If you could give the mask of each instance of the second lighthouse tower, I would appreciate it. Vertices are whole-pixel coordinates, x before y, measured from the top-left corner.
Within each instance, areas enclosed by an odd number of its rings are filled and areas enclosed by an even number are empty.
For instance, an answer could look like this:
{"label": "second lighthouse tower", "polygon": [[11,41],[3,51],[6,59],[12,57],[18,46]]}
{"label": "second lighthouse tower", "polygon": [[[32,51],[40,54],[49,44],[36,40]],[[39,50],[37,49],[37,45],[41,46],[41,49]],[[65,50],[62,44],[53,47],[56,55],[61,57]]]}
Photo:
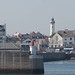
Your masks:
{"label": "second lighthouse tower", "polygon": [[53,16],[50,22],[50,37],[54,32],[55,34],[55,22]]}

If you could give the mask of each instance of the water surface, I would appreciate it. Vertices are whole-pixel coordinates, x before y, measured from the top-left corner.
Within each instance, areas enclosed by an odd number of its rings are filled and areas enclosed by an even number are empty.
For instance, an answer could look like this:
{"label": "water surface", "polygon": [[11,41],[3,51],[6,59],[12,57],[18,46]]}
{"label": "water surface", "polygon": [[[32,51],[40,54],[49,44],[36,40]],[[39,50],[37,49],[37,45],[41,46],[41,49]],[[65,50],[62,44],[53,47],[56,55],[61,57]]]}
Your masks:
{"label": "water surface", "polygon": [[44,63],[44,68],[45,66],[44,70],[45,68],[45,74],[43,75],[75,75],[75,60],[69,60],[65,61],[60,61],[48,62]]}

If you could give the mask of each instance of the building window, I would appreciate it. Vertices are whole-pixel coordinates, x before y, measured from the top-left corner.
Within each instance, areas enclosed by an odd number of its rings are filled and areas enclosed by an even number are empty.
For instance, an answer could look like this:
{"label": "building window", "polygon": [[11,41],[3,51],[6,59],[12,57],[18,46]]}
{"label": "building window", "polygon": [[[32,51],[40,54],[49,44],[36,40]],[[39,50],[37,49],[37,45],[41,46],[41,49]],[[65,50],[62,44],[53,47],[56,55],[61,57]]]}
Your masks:
{"label": "building window", "polygon": [[37,39],[37,36],[32,36],[33,39]]}
{"label": "building window", "polygon": [[55,49],[57,46],[58,45],[55,45]]}
{"label": "building window", "polygon": [[26,43],[31,43],[31,41],[26,41]]}
{"label": "building window", "polygon": [[0,40],[4,39],[2,38],[4,37],[0,37]]}
{"label": "building window", "polygon": [[53,48],[53,45],[51,45],[51,48]]}
{"label": "building window", "polygon": [[74,36],[74,42],[75,40],[75,34]]}
{"label": "building window", "polygon": [[1,40],[0,43],[3,43]]}
{"label": "building window", "polygon": [[60,49],[60,44],[59,47]]}
{"label": "building window", "polygon": [[65,30],[63,33],[67,34],[66,33]]}
{"label": "building window", "polygon": [[58,36],[56,36],[56,40],[58,40]]}
{"label": "building window", "polygon": [[66,37],[65,40],[67,40]]}
{"label": "building window", "polygon": [[70,45],[72,45],[72,42],[69,42]]}
{"label": "building window", "polygon": [[64,42],[64,45],[67,45],[67,42]]}
{"label": "building window", "polygon": [[72,38],[69,39],[72,40]]}

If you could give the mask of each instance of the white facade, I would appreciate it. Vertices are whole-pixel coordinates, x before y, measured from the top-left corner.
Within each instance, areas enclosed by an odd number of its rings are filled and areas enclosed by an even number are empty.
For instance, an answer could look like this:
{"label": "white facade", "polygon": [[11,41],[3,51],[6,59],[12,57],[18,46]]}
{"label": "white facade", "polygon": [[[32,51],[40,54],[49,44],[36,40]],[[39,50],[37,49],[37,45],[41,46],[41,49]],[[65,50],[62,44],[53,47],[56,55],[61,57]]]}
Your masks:
{"label": "white facade", "polygon": [[50,39],[50,43],[49,47],[51,48],[55,48],[63,46],[63,40],[61,36],[57,33],[51,38]]}
{"label": "white facade", "polygon": [[21,34],[17,32],[13,35],[16,36],[18,38]]}
{"label": "white facade", "polygon": [[55,33],[55,22],[53,17],[50,22],[50,35],[51,37],[52,33]]}
{"label": "white facade", "polygon": [[36,46],[30,46],[30,51],[32,55],[36,55],[37,54],[37,50]]}
{"label": "white facade", "polygon": [[6,24],[4,25],[0,25],[0,47],[3,47],[6,39]]}
{"label": "white facade", "polygon": [[74,45],[74,37],[63,37],[63,45],[67,45],[65,46],[70,45]]}
{"label": "white facade", "polygon": [[57,32],[60,33],[62,35],[63,41],[63,46],[67,47],[74,46],[75,48],[75,30],[71,30],[65,29],[66,30],[61,30]]}
{"label": "white facade", "polygon": [[[74,37],[61,37],[57,32],[50,40],[50,47],[54,47],[53,48],[57,47],[61,46],[59,47],[64,46],[75,46],[75,44]],[[58,40],[56,40],[56,37],[58,37]]]}

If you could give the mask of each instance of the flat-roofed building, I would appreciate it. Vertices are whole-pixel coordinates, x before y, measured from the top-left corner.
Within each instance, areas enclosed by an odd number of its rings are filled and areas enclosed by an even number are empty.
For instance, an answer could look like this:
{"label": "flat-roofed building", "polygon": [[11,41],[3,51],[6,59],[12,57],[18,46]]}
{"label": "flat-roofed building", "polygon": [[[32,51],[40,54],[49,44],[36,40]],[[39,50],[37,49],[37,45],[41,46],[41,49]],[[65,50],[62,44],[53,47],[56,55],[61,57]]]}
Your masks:
{"label": "flat-roofed building", "polygon": [[6,24],[2,25],[0,25],[0,47],[3,47],[6,39]]}

